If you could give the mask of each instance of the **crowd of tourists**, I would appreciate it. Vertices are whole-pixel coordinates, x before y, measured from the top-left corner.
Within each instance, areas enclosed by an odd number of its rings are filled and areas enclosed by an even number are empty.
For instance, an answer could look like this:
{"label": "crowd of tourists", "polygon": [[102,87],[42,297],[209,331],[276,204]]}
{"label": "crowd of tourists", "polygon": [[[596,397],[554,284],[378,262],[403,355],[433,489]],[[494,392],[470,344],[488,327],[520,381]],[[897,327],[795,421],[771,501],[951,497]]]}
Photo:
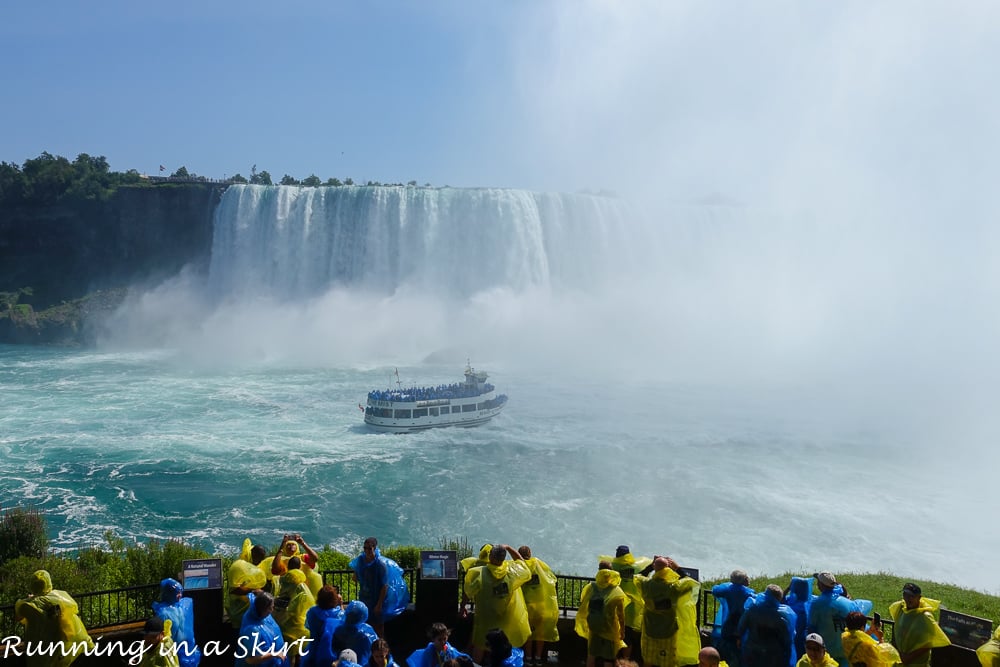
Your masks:
{"label": "crowd of tourists", "polygon": [[[587,667],[694,667],[881,667],[929,665],[931,650],[951,643],[935,621],[939,602],[923,596],[920,586],[908,582],[889,609],[895,641],[885,643],[880,620],[869,601],[853,598],[830,571],[807,578],[793,577],[787,588],[772,583],[759,593],[750,587],[747,573],[734,569],[729,581],[711,588],[719,604],[710,642],[703,640],[695,615],[701,584],[669,556],[637,557],[623,544],[613,556],[600,556],[594,581],[583,588],[573,630],[587,642]],[[406,608],[410,596],[399,565],[380,554],[375,537],[366,538],[362,552],[349,563],[359,588],[358,599],[345,603],[337,587],[323,584],[316,552],[297,534],[287,534],[274,555],[246,540],[240,555],[229,568],[228,615],[242,651],[234,657],[236,667],[399,667],[385,638],[385,626]],[[474,604],[471,640],[463,652],[450,644],[451,629],[442,622],[430,625],[428,644],[405,658],[405,667],[529,667],[549,663],[548,646],[559,641],[556,577],[548,565],[533,555],[529,546],[487,545],[461,563],[464,579],[463,617]],[[23,641],[37,648],[27,659],[28,667],[66,667],[94,647],[71,596],[53,587],[49,572],[38,570],[29,583],[31,594],[15,604],[15,619],[25,625]],[[194,605],[177,580],[164,578],[143,632],[142,648],[132,663],[148,667],[198,667],[203,655],[194,636]],[[1000,667],[1000,629],[976,652],[983,667]],[[66,650],[46,651],[36,647],[58,645]]]}

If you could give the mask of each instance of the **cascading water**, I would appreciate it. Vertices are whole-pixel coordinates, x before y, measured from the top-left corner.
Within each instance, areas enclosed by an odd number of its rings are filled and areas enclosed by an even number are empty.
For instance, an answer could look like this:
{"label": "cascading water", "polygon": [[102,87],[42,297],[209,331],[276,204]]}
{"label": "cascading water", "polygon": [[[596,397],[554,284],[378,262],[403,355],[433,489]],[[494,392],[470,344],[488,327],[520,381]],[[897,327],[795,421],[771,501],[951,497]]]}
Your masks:
{"label": "cascading water", "polygon": [[210,273],[210,287],[219,297],[263,294],[283,298],[315,295],[333,287],[358,287],[391,294],[405,285],[439,295],[461,298],[501,286],[516,291],[534,287],[585,287],[634,260],[635,249],[644,247],[625,204],[614,198],[583,194],[568,195],[505,189],[439,189],[393,186],[300,187],[239,185],[228,188],[217,209]]}

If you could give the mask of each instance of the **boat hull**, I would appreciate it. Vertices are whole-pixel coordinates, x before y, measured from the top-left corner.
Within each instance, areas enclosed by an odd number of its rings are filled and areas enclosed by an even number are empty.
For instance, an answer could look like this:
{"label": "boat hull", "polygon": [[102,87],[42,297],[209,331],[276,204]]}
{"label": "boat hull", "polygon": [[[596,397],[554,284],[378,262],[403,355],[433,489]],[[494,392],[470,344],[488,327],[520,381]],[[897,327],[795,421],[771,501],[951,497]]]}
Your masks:
{"label": "boat hull", "polygon": [[[506,405],[505,400],[498,405],[492,407],[454,414],[413,418],[406,418],[380,417],[366,413],[364,421],[368,427],[381,432],[388,432],[403,433],[420,431],[434,428],[457,427],[474,427],[484,424],[500,413]],[[407,407],[413,407],[411,402]]]}

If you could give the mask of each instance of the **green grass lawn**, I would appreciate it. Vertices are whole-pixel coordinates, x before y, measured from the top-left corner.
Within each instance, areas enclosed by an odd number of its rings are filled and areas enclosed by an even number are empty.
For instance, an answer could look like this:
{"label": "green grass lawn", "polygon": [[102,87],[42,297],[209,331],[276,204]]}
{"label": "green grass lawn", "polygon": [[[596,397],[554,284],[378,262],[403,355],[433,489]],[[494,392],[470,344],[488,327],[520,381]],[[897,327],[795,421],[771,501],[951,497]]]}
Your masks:
{"label": "green grass lawn", "polygon": [[[901,589],[905,583],[912,582],[920,586],[924,597],[939,600],[945,608],[968,615],[992,620],[995,627],[1000,618],[1000,597],[952,585],[917,579],[909,579],[883,572],[879,573],[835,573],[838,581],[843,584],[850,596],[857,599],[867,599],[873,602],[873,610],[888,618],[888,604],[901,599]],[[783,589],[788,586],[792,576],[805,576],[800,573],[786,573],[776,576],[757,576],[751,578],[750,586],[759,592],[772,583],[780,585]],[[707,589],[723,580],[702,583]]]}

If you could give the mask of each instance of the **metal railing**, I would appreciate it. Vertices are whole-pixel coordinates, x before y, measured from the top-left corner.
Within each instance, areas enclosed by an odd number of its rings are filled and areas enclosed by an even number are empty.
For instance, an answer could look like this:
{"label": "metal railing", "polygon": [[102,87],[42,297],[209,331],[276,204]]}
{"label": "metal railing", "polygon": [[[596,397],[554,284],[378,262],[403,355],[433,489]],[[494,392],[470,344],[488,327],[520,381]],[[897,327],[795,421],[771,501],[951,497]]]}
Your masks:
{"label": "metal railing", "polygon": [[[159,583],[146,585],[77,594],[73,595],[78,605],[81,618],[88,629],[98,629],[145,620],[150,615],[152,602],[158,599]],[[576,612],[583,589],[594,578],[566,575],[557,575],[556,590],[560,610],[563,617],[567,617]],[[357,599],[360,590],[351,569],[319,571],[323,582],[337,587],[345,601]],[[696,617],[701,630],[710,632],[716,627],[714,623],[719,603],[708,588],[704,588],[699,595]],[[21,635],[21,626],[14,621],[14,605],[0,606],[0,636]],[[406,568],[403,573],[411,594],[411,602],[415,602],[419,593],[416,569]],[[894,627],[892,621],[883,619],[884,641],[892,642]],[[459,581],[459,599],[455,600],[457,606],[464,591],[464,582]],[[842,631],[843,627],[836,623],[837,630]]]}
{"label": "metal railing", "polygon": [[[159,599],[159,583],[146,585],[75,594],[72,597],[77,603],[81,620],[88,629],[95,629],[143,621],[150,616],[153,602]],[[14,620],[14,605],[0,606],[0,636],[22,635],[22,626]]]}

